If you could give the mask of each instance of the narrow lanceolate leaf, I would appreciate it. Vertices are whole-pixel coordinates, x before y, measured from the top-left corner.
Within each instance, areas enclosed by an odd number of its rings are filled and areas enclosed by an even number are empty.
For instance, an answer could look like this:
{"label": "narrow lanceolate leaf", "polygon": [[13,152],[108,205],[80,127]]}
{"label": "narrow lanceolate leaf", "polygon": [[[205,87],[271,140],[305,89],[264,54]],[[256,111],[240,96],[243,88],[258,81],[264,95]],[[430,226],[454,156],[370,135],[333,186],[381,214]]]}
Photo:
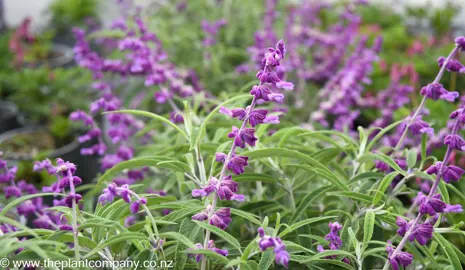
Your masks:
{"label": "narrow lanceolate leaf", "polygon": [[383,178],[378,187],[374,196],[372,203],[375,205],[379,203],[383,197],[383,196],[387,189],[391,184],[393,180],[399,173],[396,171],[395,171],[388,174]]}
{"label": "narrow lanceolate leaf", "polygon": [[66,196],[65,194],[55,193],[36,193],[38,194],[25,195],[10,202],[10,203],[3,207],[0,213],[0,215],[5,215],[9,212],[8,211],[12,209],[18,205],[23,202],[37,197],[52,196]]}
{"label": "narrow lanceolate leaf", "polygon": [[274,157],[284,157],[296,159],[300,160],[306,163],[314,168],[326,179],[332,183],[340,189],[347,191],[349,190],[348,186],[337,176],[327,167],[322,164],[315,159],[309,156],[304,154],[297,151],[290,150],[283,148],[270,148],[266,149],[260,149],[242,153],[242,155],[247,156],[252,159],[256,159]]}
{"label": "narrow lanceolate leaf", "polygon": [[377,154],[371,153],[367,153],[363,155],[359,158],[360,163],[361,162],[368,161],[373,161],[377,160],[381,161],[385,163],[393,169],[397,171],[401,174],[405,176],[406,174],[406,172],[400,168],[398,164],[390,157],[384,154],[379,153]]}
{"label": "narrow lanceolate leaf", "polygon": [[202,254],[206,256],[207,258],[218,261],[219,262],[224,265],[227,265],[229,262],[229,260],[225,257],[211,250],[205,249],[193,249],[188,251],[189,254]]}
{"label": "narrow lanceolate leaf", "polygon": [[452,266],[454,270],[458,270],[463,269],[459,259],[451,243],[447,240],[440,234],[438,233],[434,233],[433,239],[438,242],[438,244],[442,247],[448,258],[451,266]]}
{"label": "narrow lanceolate leaf", "polygon": [[369,151],[370,151],[377,141],[382,138],[382,136],[403,122],[405,120],[400,120],[396,122],[391,124],[380,131],[374,138],[370,140],[370,142],[366,148],[367,153]]}
{"label": "narrow lanceolate leaf", "polygon": [[417,156],[418,156],[416,149],[409,149],[407,153],[407,164],[408,168],[414,168],[416,164],[417,160]]}
{"label": "narrow lanceolate leaf", "polygon": [[375,214],[373,211],[369,210],[367,210],[365,215],[364,224],[364,231],[363,242],[363,246],[365,249],[368,245],[368,243],[371,239],[373,235],[374,228],[375,222]]}
{"label": "narrow lanceolate leaf", "polygon": [[162,238],[174,239],[175,240],[179,243],[181,243],[188,247],[189,248],[195,248],[195,245],[190,239],[183,235],[179,233],[175,232],[162,232],[164,233],[159,233],[159,237]]}
{"label": "narrow lanceolate leaf", "polygon": [[331,219],[337,218],[337,216],[329,216],[325,217],[319,217],[311,218],[304,220],[298,222],[293,224],[288,227],[277,236],[282,237],[294,231],[303,226],[308,225],[314,223],[325,221]]}
{"label": "narrow lanceolate leaf", "polygon": [[242,253],[240,244],[238,241],[238,240],[228,233],[216,227],[211,225],[204,222],[197,221],[193,221],[198,225],[206,230],[208,230],[216,235],[220,237],[224,240],[229,243],[234,247],[241,253]]}
{"label": "narrow lanceolate leaf", "polygon": [[262,256],[260,260],[258,269],[261,270],[267,270],[272,264],[274,260],[275,255],[272,249],[269,249],[262,253]]}
{"label": "narrow lanceolate leaf", "polygon": [[181,161],[175,160],[171,158],[160,156],[155,156],[151,157],[145,157],[135,158],[125,161],[119,163],[114,166],[110,169],[106,171],[104,175],[102,175],[98,181],[98,186],[113,179],[116,175],[124,170],[133,168],[137,167],[150,166],[155,167],[166,168],[171,169],[175,171],[184,172],[189,171],[189,166]]}
{"label": "narrow lanceolate leaf", "polygon": [[188,135],[179,127],[168,119],[162,116],[149,112],[138,110],[115,110],[117,111],[104,112],[107,113],[125,113],[142,116],[148,117],[152,119],[158,120],[170,126],[180,133],[186,138],[188,138]]}
{"label": "narrow lanceolate leaf", "polygon": [[88,258],[104,249],[106,247],[120,242],[131,241],[143,240],[147,240],[147,236],[141,233],[131,232],[124,232],[117,235],[115,235],[109,238],[90,251],[84,257]]}
{"label": "narrow lanceolate leaf", "polygon": [[[189,240],[194,241],[194,240],[198,233],[200,231],[198,226],[188,218],[185,218],[180,225],[179,234],[186,236]],[[186,251],[188,247],[181,242],[178,242],[176,246],[175,260],[174,261],[176,262],[174,268],[176,270],[183,270],[188,257]]]}
{"label": "narrow lanceolate leaf", "polygon": [[291,222],[289,223],[294,223],[297,219],[308,207],[313,201],[317,199],[321,196],[323,195],[333,187],[329,186],[323,186],[307,194],[300,202],[297,208],[291,218]]}

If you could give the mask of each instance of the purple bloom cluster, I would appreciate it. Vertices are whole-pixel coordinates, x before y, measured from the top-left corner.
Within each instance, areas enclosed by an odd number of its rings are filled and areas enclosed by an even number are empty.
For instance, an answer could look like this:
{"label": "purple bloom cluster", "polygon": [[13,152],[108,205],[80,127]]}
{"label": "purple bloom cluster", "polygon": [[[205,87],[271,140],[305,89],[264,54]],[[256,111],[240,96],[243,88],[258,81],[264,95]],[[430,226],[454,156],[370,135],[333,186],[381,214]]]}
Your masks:
{"label": "purple bloom cluster", "polygon": [[[210,240],[207,245],[206,249],[208,249],[217,253],[221,255],[226,257],[228,255],[228,251],[229,250],[216,248],[213,240]],[[201,254],[192,254],[188,253],[189,255],[189,257],[194,257],[196,261],[196,262],[200,262],[202,259],[203,255]],[[196,249],[202,249],[204,248],[202,244],[198,243],[196,245]],[[194,250],[191,248],[189,248],[188,251],[190,250]]]}
{"label": "purple bloom cluster", "polygon": [[[224,164],[220,174],[219,178],[211,177],[207,185],[199,189],[192,190],[193,197],[206,196],[215,193],[214,201],[206,210],[191,217],[196,220],[208,220],[213,225],[224,230],[231,221],[229,208],[224,208],[215,212],[217,194],[220,200],[231,200],[244,201],[244,195],[236,194],[238,190],[238,184],[233,180],[231,175],[225,176],[226,169],[237,175],[244,173],[245,168],[248,164],[248,157],[236,154],[236,147],[244,148],[248,145],[254,147],[258,139],[255,136],[255,126],[265,123],[274,124],[279,123],[279,117],[269,114],[269,111],[264,109],[255,109],[256,104],[269,101],[282,100],[283,94],[272,92],[265,84],[272,85],[277,88],[288,90],[293,90],[293,84],[282,80],[276,75],[276,69],[284,57],[286,52],[283,41],[282,40],[277,43],[276,48],[268,48],[267,52],[261,62],[261,69],[256,76],[260,81],[259,85],[254,86],[250,92],[253,97],[252,104],[245,109],[241,108],[231,109],[221,107],[219,112],[242,121],[240,128],[232,127],[232,131],[228,135],[229,138],[234,139],[232,147],[229,154],[221,153],[216,153],[216,161]],[[251,128],[246,127],[248,122]]]}
{"label": "purple bloom cluster", "polygon": [[[325,237],[325,239],[329,241],[329,246],[330,250],[337,250],[341,248],[342,246],[342,241],[338,234],[342,227],[338,222],[334,222],[334,223],[330,222],[328,225],[329,229],[330,227],[330,231]],[[317,248],[318,252],[324,252],[325,250],[322,245],[318,245]],[[348,264],[350,264],[350,262],[347,258],[343,258],[342,261]],[[328,256],[327,259],[335,259],[338,257],[336,256]]]}
{"label": "purple bloom cluster", "polygon": [[278,237],[271,237],[265,234],[265,232],[264,228],[260,227],[258,230],[258,234],[260,238],[259,237],[258,243],[260,250],[263,251],[267,250],[269,248],[273,248],[273,250],[275,254],[275,260],[277,264],[280,264],[287,268],[288,268],[288,264],[290,259],[290,254],[286,251],[286,247],[282,240]]}
{"label": "purple bloom cluster", "polygon": [[[406,266],[412,262],[413,255],[401,251],[406,240],[412,241],[417,240],[418,244],[425,245],[432,237],[433,225],[438,218],[438,213],[452,213],[463,212],[462,205],[450,205],[441,200],[441,194],[436,193],[441,179],[447,183],[459,181],[465,171],[457,166],[448,164],[454,150],[464,151],[464,141],[458,131],[463,128],[465,123],[465,109],[462,107],[455,111],[450,115],[450,119],[455,120],[450,134],[445,135],[443,144],[447,146],[447,150],[442,162],[438,162],[430,166],[425,172],[429,174],[436,174],[436,179],[427,196],[419,192],[414,204],[418,205],[419,212],[416,218],[408,222],[399,216],[396,222],[399,228],[397,232],[404,237],[397,248],[393,249],[389,243],[387,250],[389,254],[389,261],[394,269],[398,269],[399,265]],[[437,84],[447,63],[450,62],[446,59],[440,73],[434,82],[422,89],[422,93],[425,99],[430,98],[434,100],[441,98],[452,101],[458,96],[447,91]],[[458,42],[448,58],[450,60],[457,50],[463,49],[462,45]],[[422,222],[423,217],[427,215],[432,217]]]}
{"label": "purple bloom cluster", "polygon": [[[116,197],[122,198],[126,203],[130,204],[130,211],[134,214],[139,212],[141,205],[147,205],[147,199],[143,197],[139,197],[136,193],[129,189],[129,185],[123,185],[119,187],[114,183],[110,183],[103,191],[98,200],[102,205],[113,202]],[[133,202],[132,197],[135,197],[134,201]]]}
{"label": "purple bloom cluster", "polygon": [[324,126],[330,126],[326,119],[329,115],[334,116],[334,121],[333,125],[335,129],[343,131],[346,128],[352,128],[354,120],[359,116],[360,112],[357,108],[360,102],[364,88],[363,84],[369,84],[370,80],[368,76],[372,73],[373,64],[378,58],[378,54],[383,40],[379,37],[371,47],[367,47],[367,37],[362,37],[359,41],[357,47],[351,56],[347,60],[344,67],[339,71],[326,83],[324,87],[319,93],[319,98],[326,100],[321,102],[318,109],[311,114],[311,119],[318,122]]}

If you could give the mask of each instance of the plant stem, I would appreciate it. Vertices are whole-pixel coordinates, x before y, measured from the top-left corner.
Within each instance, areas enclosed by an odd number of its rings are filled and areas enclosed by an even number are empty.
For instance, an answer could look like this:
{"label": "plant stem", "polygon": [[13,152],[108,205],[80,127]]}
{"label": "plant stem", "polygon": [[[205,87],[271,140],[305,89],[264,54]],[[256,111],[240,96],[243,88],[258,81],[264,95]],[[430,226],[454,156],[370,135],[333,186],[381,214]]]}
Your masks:
{"label": "plant stem", "polygon": [[[73,199],[72,202],[72,223],[73,233],[74,245],[75,255],[76,261],[80,261],[80,255],[79,251],[80,247],[79,246],[77,224],[77,213],[78,209],[77,208],[77,204],[75,199]],[[70,193],[72,194],[76,194],[74,185],[73,176],[70,170],[68,170],[67,174],[69,181],[70,189]]]}
{"label": "plant stem", "polygon": [[[235,152],[237,146],[233,143],[231,148],[225,160],[219,176],[219,181],[218,186],[224,177],[228,164]],[[245,117],[239,130],[237,134],[241,134],[242,130],[246,127],[247,122],[249,119],[250,115],[254,108],[256,104],[257,100],[256,96],[254,95],[253,99]],[[211,216],[214,214],[217,202],[217,198],[216,193],[213,193],[211,212],[208,215],[208,222],[210,222]],[[210,239],[210,231],[206,230],[204,242],[204,248],[206,248]],[[202,256],[201,270],[205,270],[207,261],[206,256]],[[259,88],[262,84],[261,80],[258,86]],[[267,66],[263,69],[266,70]]]}
{"label": "plant stem", "polygon": [[[390,156],[395,156],[396,152],[397,153],[406,137],[409,128],[418,116],[423,108],[426,102],[427,97],[425,95],[411,118],[409,119],[403,132],[398,142]],[[458,45],[456,45],[444,62],[437,75],[435,79],[431,84],[434,84],[439,83],[445,71],[446,67],[448,63],[457,52],[458,50]],[[428,86],[426,87],[430,87],[432,86]]]}
{"label": "plant stem", "polygon": [[[444,170],[447,166],[448,161],[452,153],[452,149],[449,145],[448,147],[442,163],[437,173],[436,179],[427,197],[429,199],[436,193],[437,189],[442,177]],[[398,252],[400,252],[411,234],[425,214],[419,213],[418,214],[414,221],[411,225],[398,245],[391,255],[394,259]],[[460,125],[459,120],[457,120],[454,126],[452,131],[452,135],[456,135],[459,129]],[[389,269],[389,260],[387,260],[385,265],[383,269],[385,270]]]}

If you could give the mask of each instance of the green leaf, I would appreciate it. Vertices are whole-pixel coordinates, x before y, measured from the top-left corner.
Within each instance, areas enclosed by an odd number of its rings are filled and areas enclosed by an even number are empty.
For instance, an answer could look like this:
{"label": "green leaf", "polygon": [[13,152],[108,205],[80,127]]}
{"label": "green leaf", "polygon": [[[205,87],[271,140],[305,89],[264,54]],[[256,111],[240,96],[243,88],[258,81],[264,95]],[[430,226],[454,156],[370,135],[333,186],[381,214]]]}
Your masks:
{"label": "green leaf", "polygon": [[384,194],[387,189],[391,184],[393,180],[399,173],[395,171],[388,174],[383,178],[378,187],[374,196],[372,203],[373,205],[377,205],[381,200]]}
{"label": "green leaf", "polygon": [[390,157],[384,154],[380,153],[376,154],[372,153],[367,153],[363,155],[359,158],[359,160],[360,162],[365,161],[370,161],[379,160],[385,163],[395,170],[397,171],[404,176],[406,175],[405,171],[403,171],[395,161]]}
{"label": "green leaf", "polygon": [[337,196],[341,196],[341,198],[347,197],[357,201],[368,203],[371,203],[374,197],[370,195],[362,193],[356,192],[330,192],[326,195]]}
{"label": "green leaf", "polygon": [[228,233],[216,227],[206,223],[194,220],[194,222],[198,224],[201,227],[215,234],[223,239],[237,249],[240,253],[242,252],[241,249],[240,242],[239,244],[238,240]]}
{"label": "green leaf", "polygon": [[298,206],[294,212],[291,218],[289,223],[294,223],[297,219],[309,206],[314,200],[318,199],[327,192],[333,188],[330,186],[323,186],[307,194],[300,202]]}
{"label": "green leaf", "polygon": [[418,154],[415,148],[411,148],[413,149],[409,149],[407,153],[407,167],[411,169],[415,167],[417,160],[417,158]]}
{"label": "green leaf", "polygon": [[241,256],[241,259],[244,260],[248,260],[249,258],[249,256],[252,252],[253,251],[258,248],[258,245],[257,240],[256,242],[254,238],[254,240],[250,241],[246,248],[244,250]]}
{"label": "green leaf", "polygon": [[351,145],[355,148],[358,148],[358,143],[349,136],[347,134],[337,131],[327,130],[323,130],[321,131],[312,131],[300,134],[300,135],[297,136],[306,136],[319,134],[323,134],[334,135],[339,137],[344,140],[347,144]]}
{"label": "green leaf", "polygon": [[427,256],[430,261],[434,264],[435,268],[436,269],[440,269],[440,268],[437,261],[436,260],[433,255],[428,248],[422,245],[418,244],[418,242],[415,242],[415,246]]}
{"label": "green leaf", "polygon": [[285,157],[298,159],[307,163],[317,169],[320,174],[329,181],[341,189],[348,191],[349,189],[345,183],[335,175],[332,171],[322,164],[313,158],[299,152],[282,148],[269,148],[267,149],[262,149],[245,152],[242,153],[242,155],[247,156],[252,159],[256,159],[274,157]]}
{"label": "green leaf", "polygon": [[125,232],[109,237],[109,238],[90,251],[84,257],[88,258],[104,249],[105,247],[118,243],[126,241],[143,240],[147,240],[147,236],[143,234],[134,232]]}
{"label": "green leaf", "polygon": [[365,249],[368,245],[368,243],[371,239],[373,235],[374,228],[375,222],[375,214],[373,211],[369,210],[367,210],[365,214],[364,225],[363,248],[364,247]]}
{"label": "green leaf", "polygon": [[376,142],[384,136],[384,134],[385,134],[391,130],[396,127],[404,121],[405,120],[400,120],[398,121],[393,123],[383,129],[372,139],[366,148],[367,153],[369,151],[370,151]]}
{"label": "green leaf", "polygon": [[117,174],[126,169],[131,169],[136,167],[151,166],[156,167],[167,168],[171,169],[175,171],[184,172],[189,171],[189,166],[186,164],[177,160],[174,160],[170,158],[161,156],[154,156],[152,157],[145,157],[135,158],[125,161],[119,163],[114,166],[108,170],[102,175],[98,181],[97,185],[101,185],[106,182],[108,182],[114,178]]}
{"label": "green leaf", "polygon": [[440,181],[438,187],[441,193],[443,201],[448,204],[450,204],[450,200],[449,195],[447,188],[447,186],[444,181]]}
{"label": "green leaf", "polygon": [[[199,231],[199,227],[193,222],[188,218],[185,218],[180,225],[179,234],[186,236],[189,240],[194,241]],[[187,245],[186,247],[182,242],[178,242],[176,246],[176,250],[175,257],[174,261],[176,262],[174,266],[175,270],[184,270],[184,266],[187,260],[188,256],[186,252]]]}
{"label": "green leaf", "polygon": [[272,264],[274,260],[275,255],[272,249],[269,249],[262,253],[262,255],[259,264],[259,270],[267,270]]}
{"label": "green leaf", "polygon": [[213,259],[219,262],[224,265],[227,265],[229,262],[229,260],[225,257],[213,251],[206,249],[192,249],[194,250],[189,250],[189,254],[202,254],[209,258]]}
{"label": "green leaf", "polygon": [[38,194],[25,195],[10,202],[10,203],[3,207],[2,212],[1,210],[0,215],[6,215],[10,209],[12,209],[18,205],[23,202],[37,197],[52,196],[66,196],[65,194],[57,193],[36,193]]}
{"label": "green leaf", "polygon": [[454,249],[450,243],[450,242],[445,239],[442,235],[438,233],[434,233],[433,238],[443,249],[449,259],[449,261],[454,270],[456,270],[463,269],[459,259]]}
{"label": "green leaf", "polygon": [[183,244],[189,248],[193,248],[197,247],[195,245],[190,239],[183,235],[177,232],[162,232],[164,233],[159,233],[159,237],[162,238],[166,238],[173,239]]}
{"label": "green leaf", "polygon": [[325,217],[318,217],[306,219],[298,222],[291,225],[279,234],[278,236],[282,238],[283,237],[289,233],[290,233],[303,226],[308,225],[314,223],[325,221],[325,220],[337,218],[337,216],[329,216]]}
{"label": "green leaf", "polygon": [[230,211],[232,215],[234,215],[242,217],[256,224],[257,225],[261,225],[261,222],[256,218],[258,217],[248,212],[233,208],[230,208]]}
{"label": "green leaf", "polygon": [[278,180],[269,175],[258,173],[244,173],[244,174],[233,176],[233,180],[237,182],[259,182],[257,181],[268,183],[276,183],[277,181]]}
{"label": "green leaf", "polygon": [[183,130],[175,124],[168,119],[162,116],[149,112],[138,110],[115,110],[117,111],[112,111],[106,112],[103,114],[118,113],[125,113],[142,116],[148,117],[152,119],[161,121],[170,126],[182,134],[185,138],[189,138],[185,131]]}

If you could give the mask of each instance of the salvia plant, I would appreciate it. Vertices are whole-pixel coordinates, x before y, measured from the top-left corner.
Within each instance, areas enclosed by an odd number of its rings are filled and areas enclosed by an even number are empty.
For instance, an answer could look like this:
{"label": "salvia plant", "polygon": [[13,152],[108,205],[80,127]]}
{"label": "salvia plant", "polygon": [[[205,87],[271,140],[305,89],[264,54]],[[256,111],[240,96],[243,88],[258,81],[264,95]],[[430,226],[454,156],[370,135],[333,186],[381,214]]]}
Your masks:
{"label": "salvia plant", "polygon": [[[437,77],[421,88],[417,71],[410,65],[392,65],[388,86],[372,96],[365,91],[382,50],[382,36],[367,37],[359,32],[361,21],[356,9],[367,1],[354,1],[337,10],[338,23],[327,25],[319,15],[335,6],[305,1],[291,9],[282,38],[273,26],[277,18],[277,1],[265,1],[263,23],[248,51],[250,59],[231,72],[255,75],[254,81],[246,84],[237,79],[237,89],[221,96],[201,84],[195,71],[170,61],[170,51],[147,22],[144,12],[120,0],[123,16],[106,28],[91,33],[75,28],[75,61],[93,74],[94,99],[87,110],[74,111],[69,117],[83,131],[77,140],[88,145],[80,150],[82,156],[100,156],[101,171],[94,183],[84,183],[78,175],[87,169],[60,158],[34,161],[33,171],[53,178],[54,182],[40,188],[19,177],[17,164],[0,155],[0,247],[0,257],[13,261],[69,260],[73,261],[170,262],[157,267],[180,269],[462,269],[465,264],[462,206],[464,163],[460,157],[465,148],[462,130],[465,125],[465,99],[454,89],[446,89],[446,77],[455,78],[465,73],[459,54],[465,50],[465,37],[457,37],[449,54],[438,59]],[[213,58],[222,33],[234,22],[224,19],[199,21],[205,61]],[[318,105],[300,121],[294,118],[293,109],[305,107],[306,83],[319,84],[320,89],[313,99]],[[362,128],[356,121],[365,108],[378,109],[377,118]],[[441,103],[456,107],[450,115],[427,109],[429,104]],[[181,12],[193,3],[180,0],[175,9]],[[429,119],[432,114],[448,124],[443,127]],[[407,106],[415,108],[398,118],[397,112]],[[93,44],[98,44],[103,50],[95,50]],[[16,269],[10,264],[3,268]]]}

